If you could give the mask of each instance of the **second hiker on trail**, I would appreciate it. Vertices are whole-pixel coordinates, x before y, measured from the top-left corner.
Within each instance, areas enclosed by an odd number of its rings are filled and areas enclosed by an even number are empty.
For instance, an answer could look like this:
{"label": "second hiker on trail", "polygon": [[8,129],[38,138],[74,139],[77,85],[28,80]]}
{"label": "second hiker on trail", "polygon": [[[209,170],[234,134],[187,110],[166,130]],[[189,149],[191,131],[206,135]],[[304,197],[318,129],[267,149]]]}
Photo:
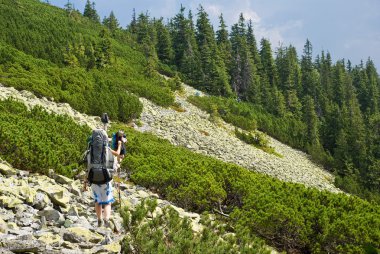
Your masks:
{"label": "second hiker on trail", "polygon": [[112,154],[117,157],[117,162],[120,164],[126,153],[126,148],[125,144],[127,141],[126,136],[122,130],[119,130],[117,133],[113,134],[112,139],[112,144],[111,146],[112,150]]}

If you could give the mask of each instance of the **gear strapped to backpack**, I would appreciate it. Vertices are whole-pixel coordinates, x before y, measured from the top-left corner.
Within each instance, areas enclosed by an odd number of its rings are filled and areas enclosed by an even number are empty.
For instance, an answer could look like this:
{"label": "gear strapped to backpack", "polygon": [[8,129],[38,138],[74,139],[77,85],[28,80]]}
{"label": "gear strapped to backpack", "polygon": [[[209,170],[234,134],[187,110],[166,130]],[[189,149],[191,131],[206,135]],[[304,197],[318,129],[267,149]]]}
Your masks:
{"label": "gear strapped to backpack", "polygon": [[87,178],[89,183],[94,184],[104,184],[110,182],[112,179],[114,171],[113,167],[114,163],[114,157],[108,145],[108,138],[107,134],[104,130],[100,129],[95,129],[92,133],[91,139],[89,143],[89,148],[87,156]]}

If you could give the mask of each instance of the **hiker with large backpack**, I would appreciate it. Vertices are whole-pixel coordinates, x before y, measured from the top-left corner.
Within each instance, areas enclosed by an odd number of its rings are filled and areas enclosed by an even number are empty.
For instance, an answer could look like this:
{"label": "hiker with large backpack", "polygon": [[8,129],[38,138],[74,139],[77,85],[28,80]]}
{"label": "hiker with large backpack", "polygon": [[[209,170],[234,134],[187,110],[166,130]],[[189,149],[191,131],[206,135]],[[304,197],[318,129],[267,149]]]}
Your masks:
{"label": "hiker with large backpack", "polygon": [[[101,129],[94,129],[92,133],[89,144],[89,148],[87,154],[87,181],[91,186],[95,201],[95,209],[98,221],[98,226],[100,227],[104,225],[108,227],[110,226],[109,220],[111,215],[111,205],[114,201],[112,183],[113,175],[116,170],[115,163],[116,162],[113,153],[108,144],[108,136],[105,130]],[[85,190],[87,184],[85,180]]]}
{"label": "hiker with large backpack", "polygon": [[[104,113],[101,120],[104,125],[103,129],[97,129],[93,130],[88,145],[88,149],[86,154],[87,168],[87,176],[84,183],[84,189],[87,190],[87,182],[91,185],[91,189],[93,193],[95,201],[95,209],[99,227],[103,226],[110,227],[111,205],[114,201],[112,183],[114,173],[119,170],[121,160],[125,154],[125,146],[126,138],[123,131],[118,131],[113,145],[115,148],[111,149],[109,145],[109,139],[106,131],[109,123],[108,115]],[[120,188],[119,190],[119,200],[120,198]]]}

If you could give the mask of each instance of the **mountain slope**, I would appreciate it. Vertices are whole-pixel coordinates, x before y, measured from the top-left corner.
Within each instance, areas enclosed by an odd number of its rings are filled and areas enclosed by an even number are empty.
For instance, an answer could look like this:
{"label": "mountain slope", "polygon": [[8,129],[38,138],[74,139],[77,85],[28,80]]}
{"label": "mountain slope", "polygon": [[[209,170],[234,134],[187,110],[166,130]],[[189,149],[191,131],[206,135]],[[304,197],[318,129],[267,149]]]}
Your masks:
{"label": "mountain slope", "polygon": [[[286,183],[258,174],[252,173],[245,169],[215,160],[209,157],[195,154],[185,149],[174,147],[160,139],[128,129],[125,125],[116,124],[113,128],[120,129],[126,129],[129,140],[128,145],[128,154],[123,167],[132,173],[131,177],[133,181],[147,187],[154,189],[165,199],[173,201],[184,208],[219,213],[227,212],[234,220],[221,220],[234,229],[234,233],[250,234],[248,245],[257,234],[267,239],[269,244],[278,248],[297,253],[307,253],[315,248],[317,253],[326,251],[338,253],[353,251],[359,253],[364,252],[364,248],[378,248],[379,236],[377,226],[369,226],[380,223],[377,206],[355,197],[318,191],[313,188],[306,189],[302,185]],[[19,92],[11,88],[0,87],[4,97],[12,96],[20,98],[28,104],[40,104],[52,109],[67,113],[73,118],[82,121],[87,117],[71,109],[67,104],[58,105],[43,98],[39,99],[27,92]],[[174,114],[169,110],[162,110],[167,113]],[[221,134],[220,130],[216,129],[216,133]],[[240,249],[245,245],[238,245]],[[92,116],[90,122],[95,120]],[[194,121],[192,117],[189,122]],[[340,238],[338,242],[334,240]]]}
{"label": "mountain slope", "polygon": [[334,176],[330,173],[326,171],[323,167],[312,162],[306,154],[298,150],[292,148],[270,137],[270,146],[274,147],[276,152],[280,153],[283,157],[274,156],[241,141],[234,135],[234,127],[220,120],[219,125],[210,122],[210,115],[194,106],[190,103],[186,101],[187,96],[202,93],[188,86],[184,85],[185,93],[177,92],[176,101],[184,108],[186,112],[178,112],[172,109],[166,109],[156,105],[145,99],[139,98],[144,105],[141,120],[145,125],[136,129],[151,132],[170,141],[172,144],[187,147],[196,152],[209,155],[227,162],[231,162],[261,173],[264,173],[284,181],[301,183],[309,187],[314,187],[318,189],[334,192],[340,192],[340,190],[334,186]]}

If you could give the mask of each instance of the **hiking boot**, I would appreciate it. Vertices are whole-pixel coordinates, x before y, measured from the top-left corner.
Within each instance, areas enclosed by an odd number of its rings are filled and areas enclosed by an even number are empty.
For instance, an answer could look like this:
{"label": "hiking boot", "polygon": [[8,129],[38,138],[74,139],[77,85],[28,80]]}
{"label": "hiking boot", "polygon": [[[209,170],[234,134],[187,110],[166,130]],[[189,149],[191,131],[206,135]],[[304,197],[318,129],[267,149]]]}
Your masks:
{"label": "hiking boot", "polygon": [[111,226],[110,220],[104,220],[104,227],[107,228],[112,229]]}
{"label": "hiking boot", "polygon": [[98,219],[98,227],[102,227],[103,225],[104,224],[102,219]]}

